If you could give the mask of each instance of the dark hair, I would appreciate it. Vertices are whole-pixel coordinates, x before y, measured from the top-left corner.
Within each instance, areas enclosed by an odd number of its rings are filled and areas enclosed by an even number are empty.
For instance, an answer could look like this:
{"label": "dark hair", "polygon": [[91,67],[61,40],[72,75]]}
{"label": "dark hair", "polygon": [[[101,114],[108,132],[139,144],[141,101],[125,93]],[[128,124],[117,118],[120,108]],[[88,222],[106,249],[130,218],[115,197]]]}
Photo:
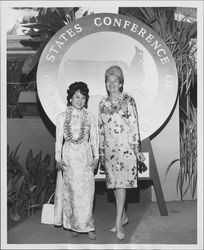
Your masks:
{"label": "dark hair", "polygon": [[67,106],[71,106],[72,105],[70,99],[71,101],[71,99],[76,92],[77,91],[79,90],[82,95],[86,97],[86,101],[84,107],[87,108],[88,104],[89,95],[89,91],[88,87],[86,83],[79,81],[81,82],[75,82],[71,84],[67,90]]}
{"label": "dark hair", "polygon": [[106,70],[105,75],[105,83],[106,83],[108,78],[110,75],[114,75],[118,77],[119,81],[122,86],[119,89],[120,92],[124,91],[123,90],[124,80],[123,72],[121,68],[117,65],[114,65],[110,67]]}

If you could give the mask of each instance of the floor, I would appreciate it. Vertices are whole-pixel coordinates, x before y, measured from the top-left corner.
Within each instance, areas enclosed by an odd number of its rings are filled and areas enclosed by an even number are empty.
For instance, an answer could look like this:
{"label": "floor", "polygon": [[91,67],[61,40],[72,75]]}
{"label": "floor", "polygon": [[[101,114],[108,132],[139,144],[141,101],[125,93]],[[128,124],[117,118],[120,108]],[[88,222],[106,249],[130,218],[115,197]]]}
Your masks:
{"label": "floor", "polygon": [[[85,233],[74,238],[69,231],[63,230],[63,228],[55,228],[54,226],[50,225],[41,224],[40,219],[41,214],[39,210],[36,214],[12,229],[8,233],[7,238],[9,247],[13,244],[28,244],[26,250],[32,245],[32,249],[37,249],[40,245],[40,249],[46,248],[49,249],[92,249],[96,248],[105,249],[131,249],[150,249],[145,247],[151,246],[151,249],[157,249],[163,245],[168,244],[164,249],[169,249],[168,247],[179,244],[180,248],[183,244],[186,250],[189,243],[192,248],[189,249],[200,249],[193,247],[197,242],[197,201],[179,201],[167,202],[168,216],[161,216],[156,202],[150,202],[144,199],[143,201],[138,202],[137,199],[129,199],[127,209],[127,213],[129,218],[129,222],[127,226],[125,226],[126,237],[123,241],[119,241],[114,234],[108,230],[114,225],[115,209],[115,205],[110,195],[106,193],[96,193],[95,206],[94,212],[96,231],[97,236],[96,240],[90,240]],[[133,248],[139,244],[140,248]]]}

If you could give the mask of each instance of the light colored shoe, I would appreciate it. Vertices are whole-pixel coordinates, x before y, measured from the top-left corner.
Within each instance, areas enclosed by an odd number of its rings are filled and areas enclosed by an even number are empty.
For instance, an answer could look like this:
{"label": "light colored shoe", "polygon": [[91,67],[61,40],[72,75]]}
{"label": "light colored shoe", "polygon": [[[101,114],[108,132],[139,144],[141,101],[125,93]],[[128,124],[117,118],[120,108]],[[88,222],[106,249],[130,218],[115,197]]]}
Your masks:
{"label": "light colored shoe", "polygon": [[[127,216],[125,220],[122,224],[122,226],[124,226],[128,224],[128,221],[129,223]],[[111,228],[110,231],[112,232],[116,232],[116,226],[115,226]]]}
{"label": "light colored shoe", "polygon": [[116,231],[116,235],[117,239],[122,240],[125,238],[125,235],[124,231]]}
{"label": "light colored shoe", "polygon": [[95,240],[96,239],[96,235],[94,231],[90,231],[89,233],[88,231],[88,236],[91,240]]}

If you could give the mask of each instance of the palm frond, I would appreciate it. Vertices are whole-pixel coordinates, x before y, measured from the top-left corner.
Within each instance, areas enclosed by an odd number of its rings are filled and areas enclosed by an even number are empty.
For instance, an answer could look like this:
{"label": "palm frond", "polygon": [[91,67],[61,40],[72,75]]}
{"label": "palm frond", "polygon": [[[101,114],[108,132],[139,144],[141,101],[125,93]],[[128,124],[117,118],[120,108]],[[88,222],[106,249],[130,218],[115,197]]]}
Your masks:
{"label": "palm frond", "polygon": [[26,59],[24,63],[22,68],[22,72],[27,75],[31,72],[38,63],[42,52],[47,44],[48,40],[49,42],[50,37],[46,37],[44,41],[43,40],[40,46],[34,55],[31,56]]}

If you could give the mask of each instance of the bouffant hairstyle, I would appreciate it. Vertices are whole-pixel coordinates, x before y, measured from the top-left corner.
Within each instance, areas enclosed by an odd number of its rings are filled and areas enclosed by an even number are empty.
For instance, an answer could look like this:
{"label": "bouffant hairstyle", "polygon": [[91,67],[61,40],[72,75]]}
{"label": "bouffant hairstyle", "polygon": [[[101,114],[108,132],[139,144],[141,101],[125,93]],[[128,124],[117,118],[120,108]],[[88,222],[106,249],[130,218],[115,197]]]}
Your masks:
{"label": "bouffant hairstyle", "polygon": [[70,100],[71,100],[73,96],[76,92],[76,91],[80,91],[81,94],[86,97],[86,101],[84,107],[86,108],[88,107],[89,91],[88,87],[86,83],[79,81],[81,82],[75,82],[71,84],[70,85],[68,89],[67,90],[67,106],[71,106],[72,104]]}
{"label": "bouffant hairstyle", "polygon": [[123,90],[124,78],[122,69],[117,65],[114,65],[110,67],[106,70],[105,75],[105,83],[107,83],[107,80],[110,75],[114,75],[117,76],[120,82],[121,85],[122,83],[122,85],[119,90],[121,93]]}

